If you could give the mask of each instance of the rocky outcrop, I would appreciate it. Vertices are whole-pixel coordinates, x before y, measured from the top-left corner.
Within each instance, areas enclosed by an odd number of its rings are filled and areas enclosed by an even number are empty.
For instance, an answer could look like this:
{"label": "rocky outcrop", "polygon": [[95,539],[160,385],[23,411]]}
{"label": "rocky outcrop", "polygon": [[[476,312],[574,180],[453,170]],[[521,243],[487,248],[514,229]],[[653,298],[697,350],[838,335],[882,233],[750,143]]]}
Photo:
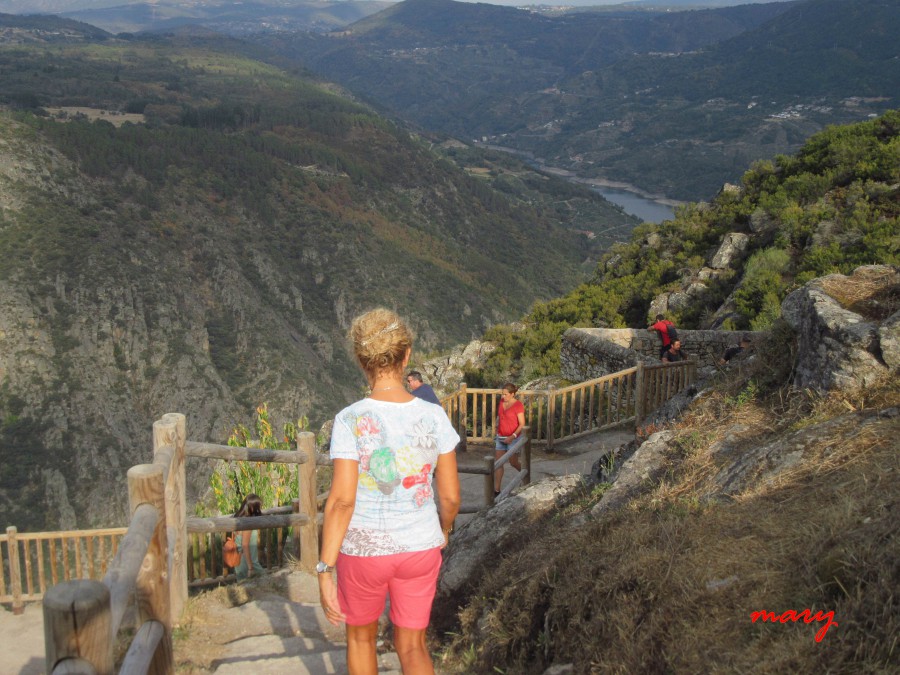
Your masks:
{"label": "rocky outcrop", "polygon": [[455,348],[448,354],[426,361],[418,367],[426,383],[430,384],[440,396],[446,395],[457,389],[464,378],[464,369],[469,368],[475,369],[484,367],[487,356],[496,348],[492,343],[477,340],[473,340],[467,344]]}
{"label": "rocky outcrop", "polygon": [[895,407],[882,410],[870,410],[846,414],[819,424],[810,426],[760,445],[741,446],[740,434],[738,430],[715,448],[711,448],[709,455],[723,465],[708,489],[708,497],[715,497],[739,494],[752,487],[773,485],[800,463],[814,458],[823,462],[836,451],[862,437],[868,437],[885,442],[894,442],[900,432],[900,409]]}
{"label": "rocky outcrop", "polygon": [[[851,309],[870,306],[863,300],[883,294],[891,295],[900,285],[900,271],[890,266],[867,266],[856,269],[852,276],[831,275],[814,280],[787,296],[782,305],[782,316],[798,334],[798,356],[794,384],[801,388],[810,388],[820,392],[869,384],[896,366],[897,332],[898,320],[893,316],[882,322]],[[887,349],[888,358],[894,365],[885,360],[883,342]]]}
{"label": "rocky outcrop", "polygon": [[741,257],[747,248],[750,240],[749,236],[743,233],[733,232],[725,235],[719,248],[712,257],[709,263],[709,267],[716,269],[723,269],[732,267],[737,260]]}
{"label": "rocky outcrop", "polygon": [[467,587],[473,575],[490,563],[503,548],[505,541],[512,537],[520,537],[527,524],[554,510],[568,499],[582,484],[583,478],[579,475],[569,475],[557,478],[551,478],[528,486],[468,522],[454,534],[449,547],[445,550],[443,566],[438,588],[438,602],[452,597]]}
{"label": "rocky outcrop", "polygon": [[900,311],[897,311],[879,326],[878,332],[882,358],[887,366],[895,370],[900,368]]}
{"label": "rocky outcrop", "polygon": [[602,498],[591,510],[591,515],[595,517],[607,511],[621,507],[629,500],[642,492],[655,486],[666,471],[669,463],[666,457],[674,433],[670,431],[661,431],[653,434],[625,461],[615,475],[612,487],[604,493]]}

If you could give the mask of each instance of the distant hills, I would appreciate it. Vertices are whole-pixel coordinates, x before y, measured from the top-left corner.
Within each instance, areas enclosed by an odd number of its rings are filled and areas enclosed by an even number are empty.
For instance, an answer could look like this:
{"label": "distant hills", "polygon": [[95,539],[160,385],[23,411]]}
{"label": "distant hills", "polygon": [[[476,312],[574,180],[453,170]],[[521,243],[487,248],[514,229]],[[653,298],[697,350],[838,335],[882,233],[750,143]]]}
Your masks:
{"label": "distant hills", "polygon": [[349,24],[389,6],[390,2],[378,0],[315,0],[281,1],[258,0],[251,2],[180,0],[145,1],[97,0],[0,0],[0,11],[16,14],[53,14],[89,23],[112,33],[133,32],[165,32],[191,27],[232,35],[238,35],[262,31],[305,30],[316,31],[329,31]]}
{"label": "distant hills", "polygon": [[[378,304],[394,307],[410,319],[423,353],[468,340],[494,322],[518,318],[536,298],[550,298],[582,280],[611,239],[625,239],[636,222],[585,188],[537,173],[507,156],[498,157],[414,134],[335,93],[335,89],[240,54],[241,43],[221,38],[92,39],[96,29],[55,18],[45,19],[0,16],[0,359],[0,520],[33,529],[122,523],[125,511],[122,468],[146,460],[151,422],[166,411],[184,411],[192,439],[223,440],[234,423],[247,421],[257,403],[268,402],[276,424],[306,414],[317,425],[360,394],[364,383],[346,348],[344,334],[354,314]],[[191,475],[202,484],[206,470],[201,466]]]}
{"label": "distant hills", "polygon": [[620,180],[673,198],[708,199],[724,182],[737,179],[749,161],[796,149],[806,137],[828,124],[864,119],[897,105],[900,88],[900,55],[893,36],[900,30],[900,4],[883,0],[811,0],[681,12],[575,12],[553,17],[504,7],[437,0],[407,0],[335,34],[260,35],[259,40],[282,58],[293,59],[422,127],[529,152],[551,164],[586,176]]}

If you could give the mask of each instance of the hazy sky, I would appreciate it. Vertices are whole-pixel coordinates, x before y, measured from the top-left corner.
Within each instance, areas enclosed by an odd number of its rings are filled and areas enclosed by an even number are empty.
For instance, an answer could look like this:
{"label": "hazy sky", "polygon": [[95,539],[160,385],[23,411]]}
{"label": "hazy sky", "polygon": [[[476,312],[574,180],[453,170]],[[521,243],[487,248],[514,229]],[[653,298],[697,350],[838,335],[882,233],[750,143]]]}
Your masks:
{"label": "hazy sky", "polygon": [[[500,0],[457,0],[464,2],[483,2],[490,4],[509,6],[541,5],[588,6],[631,4],[621,0]],[[641,4],[651,4],[655,6],[675,6],[679,5],[706,6],[721,6],[743,4],[754,4],[770,2],[783,2],[789,0],[668,0],[655,0],[651,3],[646,1]]]}

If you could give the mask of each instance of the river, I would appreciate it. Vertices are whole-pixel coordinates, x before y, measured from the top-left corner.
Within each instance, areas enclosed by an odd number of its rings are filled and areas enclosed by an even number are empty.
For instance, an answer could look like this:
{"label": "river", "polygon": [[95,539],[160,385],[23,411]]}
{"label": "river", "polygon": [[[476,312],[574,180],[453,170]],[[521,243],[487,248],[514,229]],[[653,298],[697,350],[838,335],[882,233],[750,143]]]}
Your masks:
{"label": "river", "polygon": [[674,219],[674,206],[668,203],[644,197],[637,193],[629,190],[591,185],[591,189],[598,193],[609,201],[622,207],[625,212],[638,218],[645,222],[659,223],[664,220]]}
{"label": "river", "polygon": [[626,183],[602,179],[588,179],[579,177],[572,171],[549,166],[536,159],[530,152],[517,150],[492,144],[479,144],[478,145],[518,156],[532,166],[544,172],[575,182],[586,185],[609,201],[622,207],[625,212],[647,222],[657,223],[674,218],[674,207],[683,203],[660,196],[650,195],[636,187]]}

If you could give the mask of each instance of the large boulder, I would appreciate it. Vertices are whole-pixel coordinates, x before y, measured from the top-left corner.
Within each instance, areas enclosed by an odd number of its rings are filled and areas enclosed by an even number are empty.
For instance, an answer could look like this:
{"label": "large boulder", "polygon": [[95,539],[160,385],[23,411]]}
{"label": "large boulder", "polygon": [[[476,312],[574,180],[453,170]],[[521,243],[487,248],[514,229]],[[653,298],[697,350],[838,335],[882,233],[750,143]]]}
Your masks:
{"label": "large boulder", "polygon": [[669,465],[667,454],[675,432],[669,431],[661,431],[651,435],[617,471],[611,488],[605,492],[602,498],[591,510],[591,516],[598,516],[607,511],[619,508],[639,494],[655,486],[665,473]]}
{"label": "large boulder", "polygon": [[[888,349],[888,358],[896,363],[897,320],[892,317],[881,323],[871,312],[871,307],[878,304],[872,298],[892,295],[900,285],[900,271],[891,266],[868,266],[857,268],[851,276],[831,275],[814,280],[787,296],[782,305],[782,315],[799,336],[795,386],[822,392],[868,385],[892,368],[884,358],[883,342]],[[863,316],[856,308],[868,314]]]}
{"label": "large boulder", "polygon": [[574,495],[583,484],[583,476],[576,474],[546,479],[527,486],[491,508],[481,512],[455,532],[449,545],[444,554],[444,560],[438,585],[437,603],[457,602],[460,594],[472,585],[475,576],[497,559],[508,542],[524,539],[535,521],[554,510]]}
{"label": "large boulder", "polygon": [[746,251],[749,241],[749,235],[737,232],[732,232],[725,235],[719,248],[712,257],[709,263],[709,267],[716,269],[725,269],[733,266],[734,262]]}
{"label": "large boulder", "polygon": [[651,302],[649,312],[650,317],[659,314],[666,314],[684,309],[696,304],[699,300],[708,290],[708,286],[704,283],[697,281],[687,283],[681,290],[663,293],[655,297]]}

